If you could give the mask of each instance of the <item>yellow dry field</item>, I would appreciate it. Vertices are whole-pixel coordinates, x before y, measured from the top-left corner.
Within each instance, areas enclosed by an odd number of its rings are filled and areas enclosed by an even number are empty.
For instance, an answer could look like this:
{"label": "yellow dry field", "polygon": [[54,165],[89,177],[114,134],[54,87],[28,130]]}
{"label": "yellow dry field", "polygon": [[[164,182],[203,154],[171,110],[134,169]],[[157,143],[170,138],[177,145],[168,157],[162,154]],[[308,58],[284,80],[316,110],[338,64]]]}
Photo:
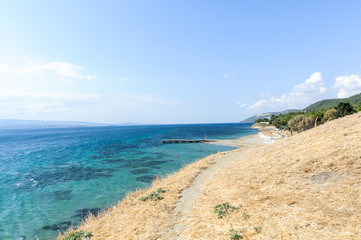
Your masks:
{"label": "yellow dry field", "polygon": [[[204,192],[194,203],[187,220],[188,229],[183,234],[189,239],[230,239],[230,229],[234,229],[246,239],[361,239],[361,113],[333,121],[297,135],[288,139],[278,141],[270,145],[257,148],[236,163],[220,171],[202,188]],[[218,219],[212,211],[214,206],[224,202],[229,202],[232,206],[243,206],[222,219]]]}
{"label": "yellow dry field", "polygon": [[[187,166],[182,170],[167,177],[154,182],[151,188],[128,194],[125,199],[96,218],[91,217],[76,230],[84,229],[93,233],[92,239],[230,239],[230,230],[233,229],[245,239],[361,239],[361,113],[332,121],[289,138],[280,140],[268,145],[212,155]],[[217,159],[224,160],[239,153],[237,158],[214,173],[201,187],[202,192],[191,204],[190,211],[181,217],[174,209],[184,189],[191,185],[193,181],[201,171],[206,171]],[[219,219],[214,212],[214,206],[226,202],[239,208]],[[138,199],[161,187],[167,191],[161,195],[165,197],[157,203],[150,201],[143,202]],[[181,225],[180,231],[173,230],[175,225]]]}

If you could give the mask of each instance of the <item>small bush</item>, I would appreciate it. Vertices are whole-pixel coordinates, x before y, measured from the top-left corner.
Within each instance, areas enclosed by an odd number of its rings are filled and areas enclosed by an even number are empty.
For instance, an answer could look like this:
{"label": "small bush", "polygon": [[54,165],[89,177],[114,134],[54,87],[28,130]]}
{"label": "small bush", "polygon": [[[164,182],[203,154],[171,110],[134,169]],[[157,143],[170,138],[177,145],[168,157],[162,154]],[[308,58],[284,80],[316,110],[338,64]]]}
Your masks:
{"label": "small bush", "polygon": [[289,121],[288,125],[289,125],[291,131],[295,131],[300,132],[310,129],[315,126],[315,116],[309,116],[301,115],[297,115]]}
{"label": "small bush", "polygon": [[88,238],[92,236],[92,233],[91,232],[80,230],[82,231],[78,231],[70,234],[61,240],[82,240]]}
{"label": "small bush", "polygon": [[242,216],[246,221],[249,217],[249,215],[247,213],[243,212]]}
{"label": "small bush", "polygon": [[323,123],[337,118],[337,110],[335,109],[330,109],[326,111],[322,119],[322,121]]}
{"label": "small bush", "polygon": [[257,234],[258,233],[262,230],[262,227],[260,226],[254,226],[253,228]]}
{"label": "small bush", "polygon": [[219,204],[214,207],[214,213],[217,214],[218,218],[222,218],[228,214],[230,210],[232,212],[238,209],[238,207],[231,206],[228,202],[224,202],[226,203]]}
{"label": "small bush", "polygon": [[149,195],[148,196],[139,198],[139,200],[144,202],[145,201],[149,199],[150,199],[150,200],[155,202],[160,200],[164,198],[165,197],[161,196],[161,193],[165,193],[166,191],[161,188],[159,188],[155,191],[154,191]]}
{"label": "small bush", "polygon": [[231,229],[230,232],[230,240],[236,240],[243,239],[243,236],[238,233],[239,232],[233,229]]}

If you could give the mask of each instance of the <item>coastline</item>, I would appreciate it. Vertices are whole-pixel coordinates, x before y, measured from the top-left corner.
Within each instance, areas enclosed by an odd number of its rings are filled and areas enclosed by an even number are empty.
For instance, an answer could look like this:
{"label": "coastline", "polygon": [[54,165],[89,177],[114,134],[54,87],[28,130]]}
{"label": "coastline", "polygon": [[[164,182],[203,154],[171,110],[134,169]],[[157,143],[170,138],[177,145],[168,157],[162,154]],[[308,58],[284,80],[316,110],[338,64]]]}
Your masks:
{"label": "coastline", "polygon": [[259,146],[264,144],[267,143],[267,138],[261,137],[265,135],[260,134],[262,133],[259,133],[255,134],[242,137],[237,139],[223,140],[217,140],[214,142],[209,144],[216,144],[235,147],[241,148],[239,147],[244,147]]}
{"label": "coastline", "polygon": [[[172,136],[179,138],[196,139],[204,137],[223,138],[236,138],[245,134],[251,134],[258,131],[249,128],[250,124],[201,124],[199,125],[123,127],[56,129],[44,129],[6,130],[5,135],[19,134],[19,138],[9,138],[9,143],[3,146],[10,151],[4,157],[19,156],[24,156],[24,164],[16,166],[6,162],[3,173],[9,170],[15,173],[10,183],[6,174],[2,174],[1,182],[5,188],[2,205],[11,210],[15,209],[20,203],[25,206],[18,210],[10,211],[0,220],[0,224],[5,230],[0,232],[0,240],[9,236],[16,238],[23,236],[27,238],[55,239],[59,231],[63,232],[70,227],[77,227],[90,212],[95,215],[122,200],[127,193],[149,187],[157,176],[162,178],[181,169],[186,165],[215,153],[234,150],[235,147],[205,144],[162,144],[162,139]],[[26,155],[27,150],[38,149],[34,154]],[[14,195],[22,201],[10,201]],[[28,141],[36,136],[42,141]],[[17,149],[21,144],[25,144],[25,148]],[[25,224],[32,218],[32,224]],[[47,213],[47,217],[43,217],[43,213]]]}
{"label": "coastline", "polygon": [[266,127],[251,127],[258,130],[258,133],[246,136],[236,139],[221,140],[217,140],[208,144],[215,144],[227,146],[237,147],[239,148],[246,147],[261,146],[259,145],[269,144],[279,140],[282,139],[290,137],[291,135],[289,131],[283,131],[279,130],[272,126],[268,126]]}
{"label": "coastline", "polygon": [[[162,179],[157,179],[150,188],[128,194],[125,199],[115,206],[95,217],[90,216],[78,229],[94,232],[90,240],[104,239],[174,239],[178,240],[193,239],[230,239],[230,232],[245,239],[358,239],[361,233],[360,222],[361,190],[360,186],[361,150],[358,146],[361,138],[361,131],[360,127],[361,113],[331,121],[283,140],[277,141],[270,145],[244,147],[211,155],[186,166],[182,169]],[[164,190],[159,201],[141,201],[138,199],[156,192],[160,187]],[[215,211],[217,206],[226,207],[226,212]]]}
{"label": "coastline", "polygon": [[[106,209],[97,216],[89,214],[87,218],[76,230],[70,229],[63,235],[59,235],[59,239],[75,231],[82,230],[93,232],[94,236],[90,239],[114,239],[108,236],[109,232],[115,231],[113,236],[121,236],[127,239],[133,238],[135,233],[140,238],[149,238],[150,234],[148,228],[155,224],[159,227],[162,226],[160,231],[165,233],[166,239],[172,239],[179,235],[183,227],[177,224],[185,219],[181,218],[186,214],[185,207],[189,210],[191,201],[187,198],[184,202],[184,191],[192,187],[198,189],[198,195],[202,193],[199,188],[217,172],[237,159],[233,157],[229,158],[229,154],[237,155],[241,152],[245,152],[255,147],[263,145],[267,143],[260,133],[258,133],[231,140],[218,140],[215,142],[206,144],[217,144],[235,147],[238,147],[234,150],[216,153],[196,161],[175,172],[170,174],[163,178],[157,178],[150,187],[129,193],[113,207]],[[155,191],[160,188],[165,189],[164,198],[162,201],[162,208],[158,209],[158,204],[147,202],[143,203],[139,201],[140,197],[147,195]],[[123,231],[114,230],[111,226],[115,221],[121,223]],[[136,219],[126,219],[127,215],[137,215]],[[140,226],[134,222],[140,222],[145,223],[144,226]],[[149,222],[147,218],[151,218],[153,222]],[[181,202],[183,197],[183,207]],[[129,231],[124,230],[128,227]]]}

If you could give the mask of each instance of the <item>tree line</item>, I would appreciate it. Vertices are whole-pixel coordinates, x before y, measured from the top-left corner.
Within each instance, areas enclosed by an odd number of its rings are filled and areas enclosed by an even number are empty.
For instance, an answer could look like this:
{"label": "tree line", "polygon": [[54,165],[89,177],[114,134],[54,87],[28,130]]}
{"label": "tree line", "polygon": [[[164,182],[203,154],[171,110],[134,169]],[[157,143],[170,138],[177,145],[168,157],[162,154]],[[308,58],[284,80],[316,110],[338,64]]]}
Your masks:
{"label": "tree line", "polygon": [[288,130],[292,132],[300,132],[304,131],[331,120],[346,116],[352,114],[356,112],[361,111],[361,101],[356,108],[348,102],[340,102],[334,109],[322,110],[307,111],[293,112],[285,114],[281,114],[276,116],[273,115],[269,118],[265,118],[256,120],[255,122],[267,122],[272,125],[279,129]]}

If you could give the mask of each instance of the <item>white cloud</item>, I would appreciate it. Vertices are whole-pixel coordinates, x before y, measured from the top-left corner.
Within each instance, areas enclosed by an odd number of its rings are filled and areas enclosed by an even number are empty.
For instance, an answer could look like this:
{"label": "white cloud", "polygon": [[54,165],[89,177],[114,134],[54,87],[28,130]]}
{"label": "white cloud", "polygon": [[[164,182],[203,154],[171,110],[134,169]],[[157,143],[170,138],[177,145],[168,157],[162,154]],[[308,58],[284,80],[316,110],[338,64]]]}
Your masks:
{"label": "white cloud", "polygon": [[129,80],[128,79],[127,77],[125,78],[120,78],[120,82],[124,82]]}
{"label": "white cloud", "polygon": [[[51,62],[43,64],[31,62],[27,62],[21,66],[10,66],[6,64],[0,64],[0,118],[38,119],[43,120],[71,120],[105,122],[120,122],[124,121],[143,122],[161,122],[162,117],[159,113],[163,111],[168,112],[175,108],[172,105],[181,103],[179,101],[171,100],[157,96],[141,94],[106,94],[107,86],[99,81],[91,83],[87,82],[96,79],[96,77],[83,72],[82,68],[66,62]],[[103,94],[91,94],[95,89],[99,90]],[[121,78],[120,81],[127,81],[129,78]],[[77,84],[66,84],[73,81],[77,81]]]}
{"label": "white cloud", "polygon": [[232,73],[228,73],[224,74],[224,76],[222,77],[226,78],[230,78],[236,75],[235,74],[233,71]]}
{"label": "white cloud", "polygon": [[42,76],[46,76],[50,73],[55,74],[56,76],[64,78],[66,82],[70,82],[79,79],[85,79],[91,81],[98,78],[95,76],[84,74],[79,73],[82,69],[82,68],[66,62],[52,62],[44,64],[35,63],[35,62],[28,61],[24,66],[18,67],[11,67],[7,64],[0,64],[0,73],[17,74],[23,75],[30,74],[34,74]]}
{"label": "white cloud", "polygon": [[346,98],[359,93],[361,92],[361,77],[360,75],[352,74],[353,75],[344,76],[340,76],[336,78],[335,83],[333,87],[338,91],[337,96],[339,98]]}
{"label": "white cloud", "polygon": [[[45,120],[73,120],[84,121],[107,122],[127,121],[129,114],[135,112],[140,112],[151,111],[160,107],[179,103],[178,101],[168,100],[160,97],[149,95],[137,95],[123,94],[113,95],[91,94],[46,93],[36,92],[0,92],[0,118],[38,119]],[[146,122],[147,118],[142,121]]]}
{"label": "white cloud", "polygon": [[313,74],[303,83],[295,86],[291,92],[287,94],[283,94],[282,96],[278,98],[268,95],[267,99],[263,99],[255,103],[248,108],[251,109],[266,109],[264,110],[275,108],[285,109],[288,108],[303,108],[310,104],[314,102],[325,98],[328,93],[327,89],[324,85],[324,81],[322,80],[322,76],[320,72],[317,72]]}
{"label": "white cloud", "polygon": [[246,104],[242,104],[239,100],[239,102],[237,102],[237,106],[238,104],[240,108],[243,108],[247,106]]}

